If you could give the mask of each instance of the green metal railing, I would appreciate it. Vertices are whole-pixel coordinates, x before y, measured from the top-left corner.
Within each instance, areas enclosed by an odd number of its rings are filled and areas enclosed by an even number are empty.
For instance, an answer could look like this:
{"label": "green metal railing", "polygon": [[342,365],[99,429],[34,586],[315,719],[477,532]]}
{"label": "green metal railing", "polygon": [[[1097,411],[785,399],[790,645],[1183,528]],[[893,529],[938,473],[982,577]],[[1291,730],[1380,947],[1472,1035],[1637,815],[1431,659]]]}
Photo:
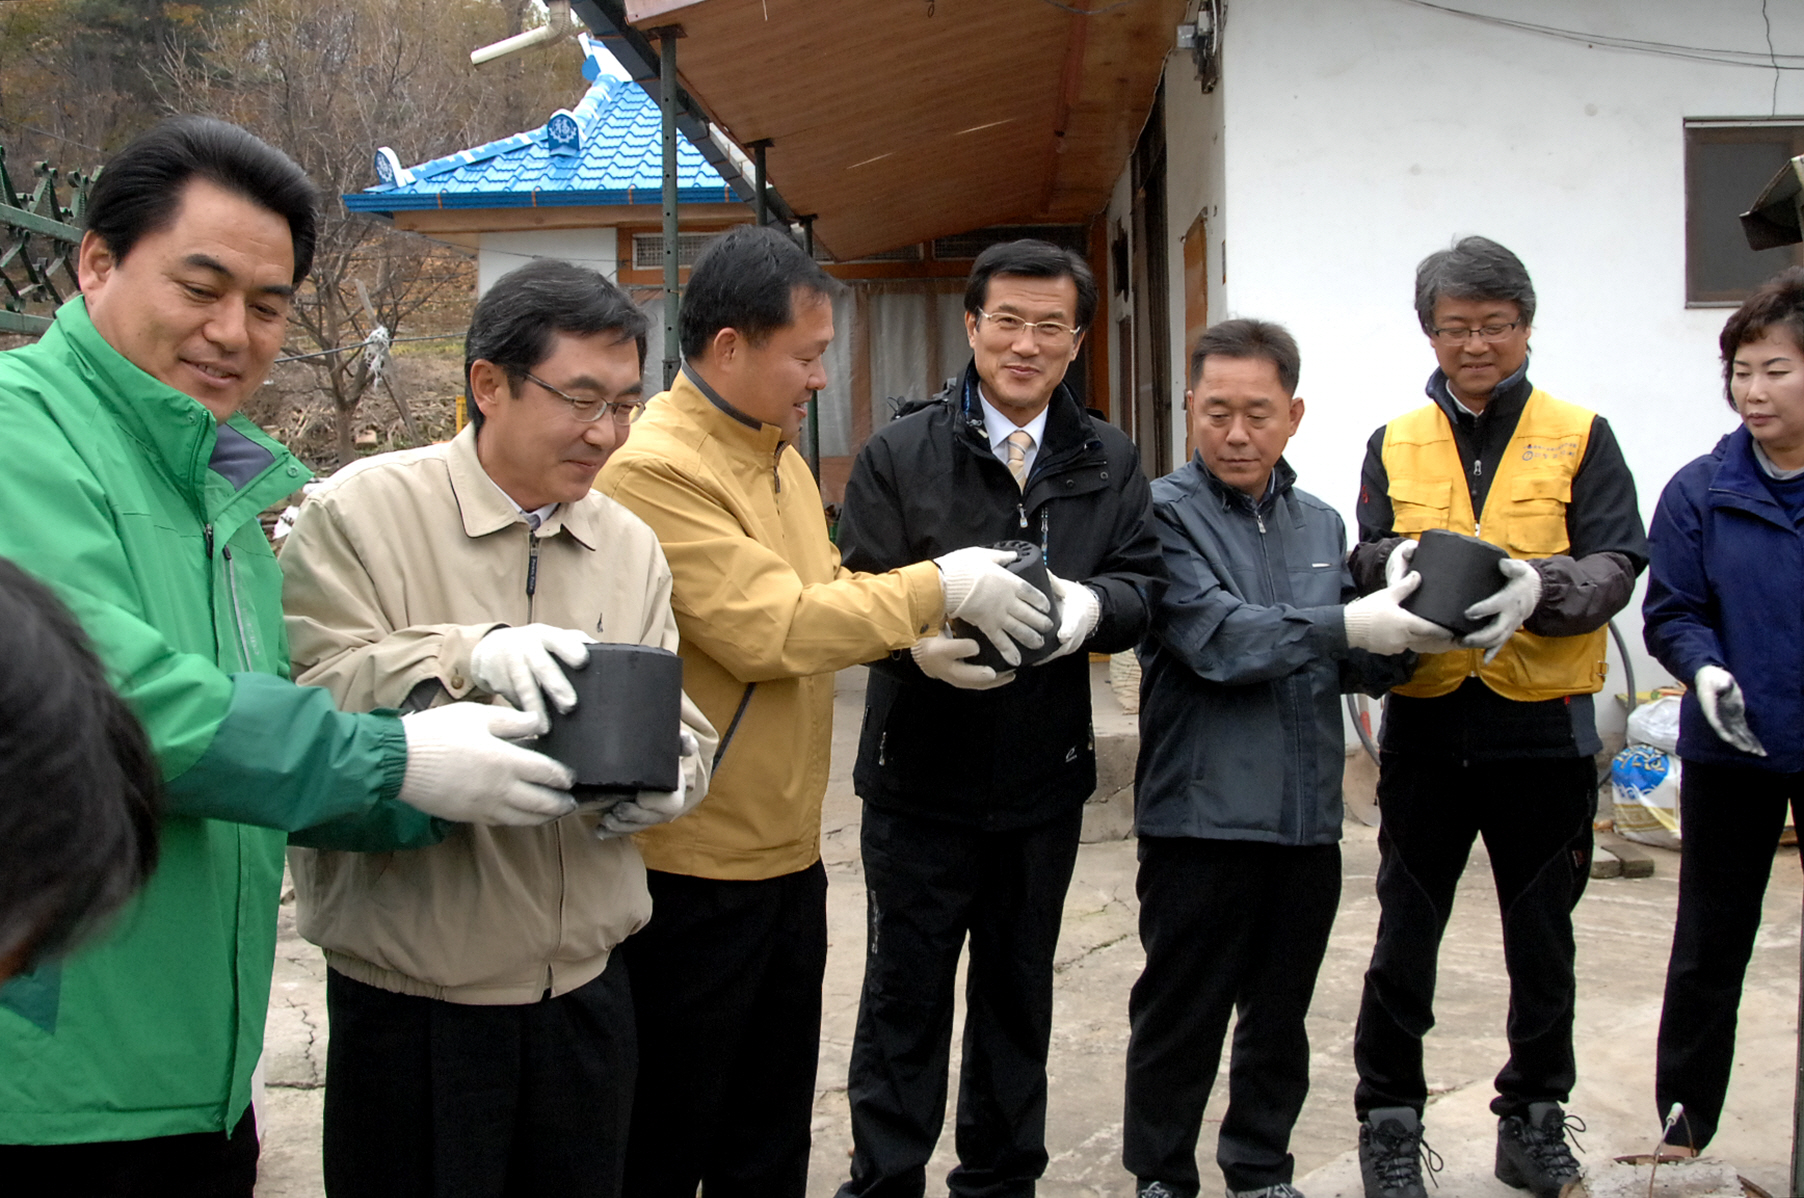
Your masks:
{"label": "green metal railing", "polygon": [[[33,171],[39,181],[29,195],[16,192],[7,167],[4,147],[0,147],[0,332],[39,335],[48,329],[56,307],[79,290],[75,258],[82,233],[80,224],[91,178],[72,171],[65,176],[47,162],[37,163]],[[66,178],[68,205],[62,204],[58,194],[59,178]]]}

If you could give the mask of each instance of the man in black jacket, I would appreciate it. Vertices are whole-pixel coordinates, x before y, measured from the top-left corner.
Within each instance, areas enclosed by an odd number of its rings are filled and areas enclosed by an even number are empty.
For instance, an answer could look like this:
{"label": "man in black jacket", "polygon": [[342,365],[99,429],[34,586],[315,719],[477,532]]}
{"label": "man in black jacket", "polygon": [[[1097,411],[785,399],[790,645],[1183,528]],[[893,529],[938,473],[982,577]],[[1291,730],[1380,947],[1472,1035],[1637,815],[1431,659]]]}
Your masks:
{"label": "man in black jacket", "polygon": [[1509,249],[1480,236],[1424,258],[1417,271],[1416,309],[1439,364],[1427,386],[1430,403],[1391,420],[1369,441],[1357,511],[1360,539],[1350,564],[1361,591],[1373,591],[1406,568],[1418,535],[1433,528],[1474,535],[1507,549],[1504,585],[1465,613],[1486,622],[1449,652],[1425,655],[1408,683],[1393,690],[1384,722],[1378,795],[1383,812],[1377,890],[1382,913],[1355,1036],[1361,1162],[1367,1198],[1425,1198],[1419,1166],[1425,1084],[1421,1039],[1431,1025],[1438,945],[1475,837],[1484,838],[1502,913],[1504,961],[1510,980],[1509,1059],[1496,1077],[1497,1177],[1542,1198],[1555,1198],[1580,1175],[1566,1142],[1565,1102],[1576,1079],[1572,1039],[1576,967],[1570,915],[1588,879],[1596,789],[1593,694],[1604,686],[1606,623],[1626,604],[1648,552],[1633,481],[1606,419],[1543,393],[1526,379],[1535,294],[1527,270]]}
{"label": "man in black jacket", "polygon": [[979,650],[974,640],[939,634],[872,666],[854,784],[865,803],[861,841],[868,893],[868,956],[848,1083],[856,1153],[842,1196],[919,1195],[944,1115],[956,967],[967,933],[971,944],[955,1170],[947,1180],[953,1195],[1029,1193],[1045,1167],[1046,1060],[1052,1013],[1052,960],[1079,839],[1082,805],[1096,784],[1086,650],[1125,650],[1142,636],[1163,572],[1149,520],[1149,491],[1134,444],[1120,431],[1087,413],[1061,383],[1096,308],[1096,281],[1079,255],[1030,239],[993,246],[977,259],[967,287],[965,323],[975,360],[955,386],[877,432],[860,454],[848,482],[838,541],[848,568],[880,571],[966,546],[1029,540],[1045,559],[1061,614],[1053,659],[1001,672],[966,660]]}
{"label": "man in black jacket", "polygon": [[1297,344],[1278,324],[1239,318],[1208,328],[1193,348],[1186,402],[1196,457],[1152,485],[1154,522],[1170,577],[1142,646],[1141,739],[1135,789],[1140,936],[1148,959],[1131,995],[1123,1158],[1142,1198],[1195,1198],[1201,1185],[1194,1153],[1229,1021],[1237,1013],[1226,1111],[1215,1153],[1231,1198],[1296,1198],[1289,1138],[1307,1092],[1309,1047],[1304,1023],[1340,897],[1341,780],[1345,761],[1340,695],[1354,689],[1376,694],[1409,678],[1417,652],[1451,648],[1448,632],[1398,606],[1421,582],[1415,573],[1368,597],[1355,598],[1341,516],[1299,488],[1283,452],[1303,417]]}

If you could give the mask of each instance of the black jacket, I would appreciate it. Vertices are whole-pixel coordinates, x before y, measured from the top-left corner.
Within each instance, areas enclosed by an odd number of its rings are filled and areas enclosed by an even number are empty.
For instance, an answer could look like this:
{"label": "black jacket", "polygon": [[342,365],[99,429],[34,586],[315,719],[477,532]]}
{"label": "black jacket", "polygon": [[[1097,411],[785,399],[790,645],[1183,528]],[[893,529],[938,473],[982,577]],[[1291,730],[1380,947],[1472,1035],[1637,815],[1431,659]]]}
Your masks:
{"label": "black jacket", "polygon": [[1288,845],[1329,845],[1341,839],[1344,742],[1340,697],[1345,690],[1375,694],[1409,679],[1416,655],[1379,656],[1348,648],[1343,606],[1357,595],[1345,562],[1346,532],[1339,513],[1312,495],[1294,489],[1295,471],[1280,459],[1269,491],[1259,503],[1213,476],[1198,457],[1152,484],[1155,524],[1170,578],[1142,647],[1141,741],[1136,773],[1136,831],[1143,836],[1252,840]]}
{"label": "black jacket", "polygon": [[1052,398],[1042,443],[1024,492],[989,448],[972,367],[960,384],[904,412],[872,436],[853,465],[837,536],[845,565],[859,571],[883,571],[966,547],[1019,539],[1040,544],[1053,574],[1091,586],[1099,598],[1100,618],[1084,649],[1041,666],[1020,669],[1012,683],[987,691],[960,690],[924,676],[904,651],[872,664],[854,781],[860,797],[878,806],[995,829],[1029,827],[1066,813],[1094,792],[1095,776],[1087,651],[1114,652],[1129,648],[1143,636],[1164,570],[1150,522],[1150,492],[1134,444],[1118,429],[1088,414],[1062,385]]}

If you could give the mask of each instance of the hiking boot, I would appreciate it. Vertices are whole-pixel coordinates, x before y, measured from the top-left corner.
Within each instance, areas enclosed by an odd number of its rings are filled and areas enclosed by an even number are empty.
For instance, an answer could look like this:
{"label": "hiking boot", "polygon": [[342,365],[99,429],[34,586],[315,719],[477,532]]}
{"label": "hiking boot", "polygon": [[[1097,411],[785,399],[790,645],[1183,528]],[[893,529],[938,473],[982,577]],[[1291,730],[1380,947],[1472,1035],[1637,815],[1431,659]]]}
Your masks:
{"label": "hiking boot", "polygon": [[1580,1168],[1566,1143],[1569,1132],[1586,1130],[1583,1121],[1566,1115],[1557,1102],[1530,1103],[1524,1115],[1503,1117],[1499,1119],[1495,1176],[1507,1185],[1529,1190],[1538,1198],[1578,1198],[1585,1193]]}
{"label": "hiking boot", "polygon": [[1360,1127],[1358,1154],[1366,1198],[1427,1198],[1422,1177],[1422,1164],[1427,1164],[1431,1176],[1441,1168],[1440,1158],[1425,1144],[1420,1116],[1411,1108],[1393,1107],[1370,1110]]}
{"label": "hiking boot", "polygon": [[1288,1183],[1279,1183],[1274,1185],[1252,1190],[1226,1190],[1227,1198],[1304,1198],[1301,1192]]}
{"label": "hiking boot", "polygon": [[1197,1198],[1197,1192],[1187,1187],[1179,1187],[1163,1181],[1148,1179],[1137,1179],[1136,1198]]}

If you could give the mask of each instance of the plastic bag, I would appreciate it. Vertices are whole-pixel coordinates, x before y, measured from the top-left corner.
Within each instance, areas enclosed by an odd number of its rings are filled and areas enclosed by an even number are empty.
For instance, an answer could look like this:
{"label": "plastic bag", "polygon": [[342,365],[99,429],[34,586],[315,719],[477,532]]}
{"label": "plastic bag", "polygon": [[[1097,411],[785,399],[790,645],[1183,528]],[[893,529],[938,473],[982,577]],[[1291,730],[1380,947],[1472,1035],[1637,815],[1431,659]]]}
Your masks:
{"label": "plastic bag", "polygon": [[1627,839],[1668,849],[1680,848],[1679,795],[1682,763],[1675,755],[1644,744],[1629,746],[1612,758],[1611,770],[1615,830]]}
{"label": "plastic bag", "polygon": [[1667,695],[1641,705],[1627,717],[1626,741],[1631,745],[1648,745],[1667,753],[1675,753],[1679,734],[1681,701],[1679,696]]}

